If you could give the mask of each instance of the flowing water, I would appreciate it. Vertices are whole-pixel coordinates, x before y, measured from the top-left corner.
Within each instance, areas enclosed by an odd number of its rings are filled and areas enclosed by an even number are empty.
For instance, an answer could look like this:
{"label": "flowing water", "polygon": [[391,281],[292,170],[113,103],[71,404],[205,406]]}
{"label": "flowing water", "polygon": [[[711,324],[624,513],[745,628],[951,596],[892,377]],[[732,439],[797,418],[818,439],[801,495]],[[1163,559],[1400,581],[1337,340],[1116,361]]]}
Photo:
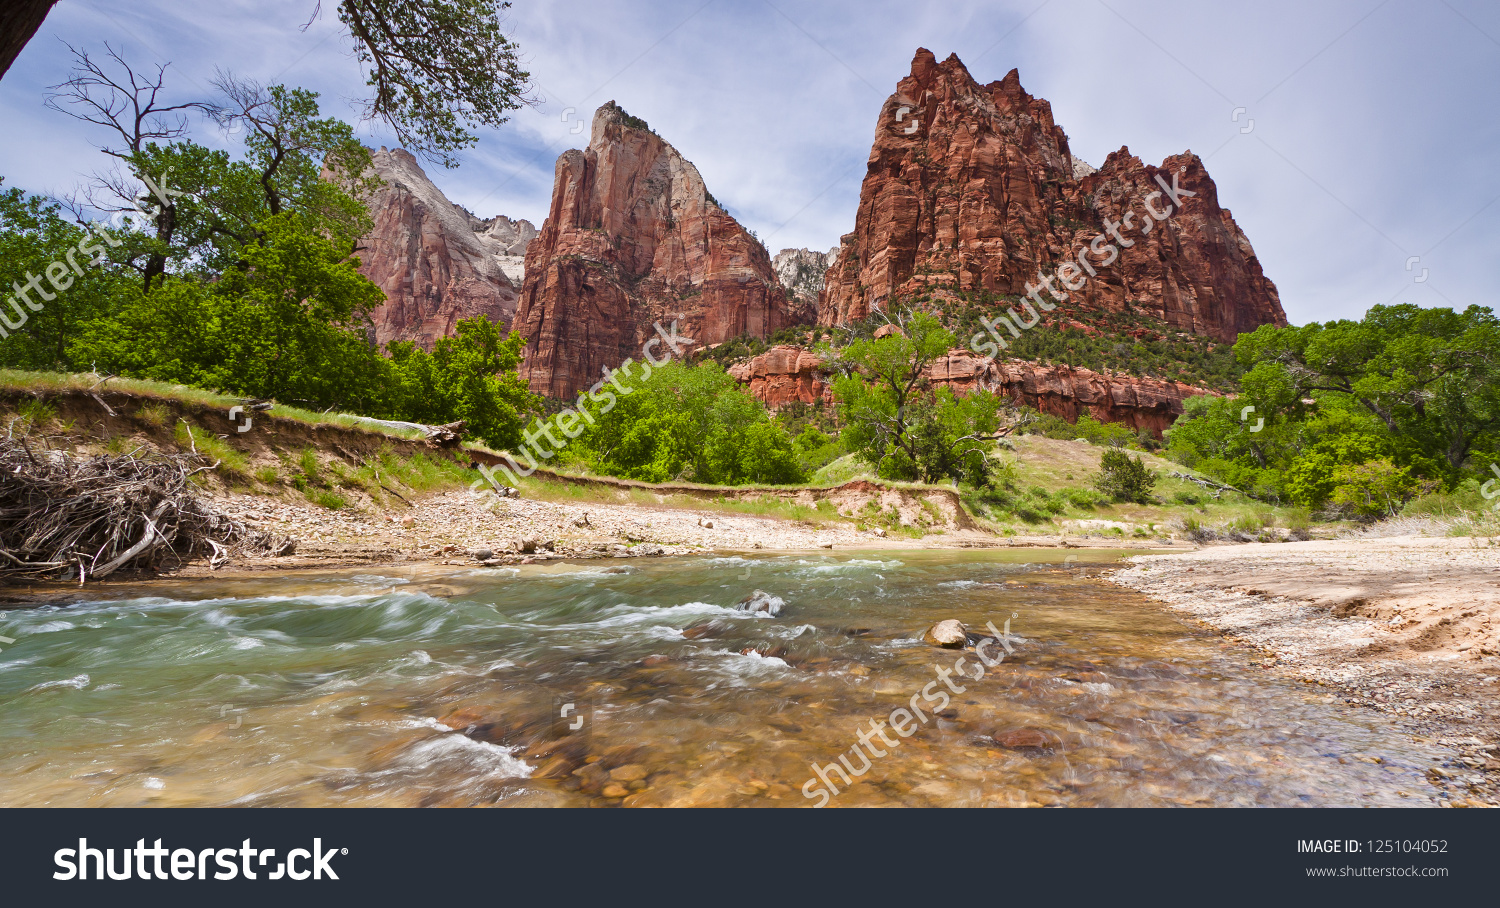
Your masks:
{"label": "flowing water", "polygon": [[[1408,805],[1425,800],[1422,773],[1435,756],[1375,719],[1342,710],[1319,688],[1269,679],[1237,650],[1097,577],[1098,564],[1122,553],[1071,553],[1009,550],[640,560],[436,572],[428,569],[147,584],[115,599],[0,612],[0,706],[0,805],[807,805],[824,800],[812,766],[822,767],[839,805]],[[925,627],[950,617],[976,629],[1010,620],[1010,654],[986,669],[974,653],[943,650],[919,642]],[[780,617],[756,617],[732,607],[754,588],[785,598]],[[886,744],[869,723],[895,720],[906,737],[885,727]]]}

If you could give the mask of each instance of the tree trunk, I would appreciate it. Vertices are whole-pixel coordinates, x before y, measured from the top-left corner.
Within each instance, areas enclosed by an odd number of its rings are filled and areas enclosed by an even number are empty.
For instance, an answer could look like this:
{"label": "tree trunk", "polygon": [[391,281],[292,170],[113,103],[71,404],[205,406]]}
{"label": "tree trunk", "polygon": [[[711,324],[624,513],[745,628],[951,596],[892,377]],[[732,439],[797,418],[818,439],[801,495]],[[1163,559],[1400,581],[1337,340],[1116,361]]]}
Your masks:
{"label": "tree trunk", "polygon": [[57,0],[5,0],[0,6],[0,77],[1,79],[40,27]]}

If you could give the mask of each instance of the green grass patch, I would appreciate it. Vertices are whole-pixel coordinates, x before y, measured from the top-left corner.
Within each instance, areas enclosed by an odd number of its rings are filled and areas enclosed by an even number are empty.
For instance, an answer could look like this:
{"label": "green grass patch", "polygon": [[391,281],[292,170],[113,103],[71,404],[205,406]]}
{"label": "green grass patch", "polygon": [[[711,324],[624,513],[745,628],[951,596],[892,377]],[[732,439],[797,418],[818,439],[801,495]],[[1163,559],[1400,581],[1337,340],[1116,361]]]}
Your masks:
{"label": "green grass patch", "polygon": [[185,422],[179,422],[175,430],[175,440],[180,449],[195,450],[200,454],[218,463],[214,471],[227,478],[243,480],[248,479],[250,474],[249,460],[245,455],[232,447],[224,440],[213,434],[192,426]]}
{"label": "green grass patch", "polygon": [[347,500],[341,495],[330,490],[320,489],[306,489],[303,494],[309,501],[322,507],[334,510],[344,509],[348,504]]}
{"label": "green grass patch", "polygon": [[57,409],[45,401],[37,399],[30,399],[22,402],[17,408],[17,413],[29,428],[39,427],[53,421],[57,415]]}

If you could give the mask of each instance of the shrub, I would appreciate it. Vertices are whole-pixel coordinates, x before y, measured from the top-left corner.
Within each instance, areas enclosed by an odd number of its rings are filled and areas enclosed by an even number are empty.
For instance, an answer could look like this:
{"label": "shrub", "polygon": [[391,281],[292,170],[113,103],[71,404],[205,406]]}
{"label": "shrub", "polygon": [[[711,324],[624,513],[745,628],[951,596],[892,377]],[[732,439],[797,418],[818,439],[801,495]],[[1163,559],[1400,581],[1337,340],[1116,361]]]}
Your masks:
{"label": "shrub", "polygon": [[1225,529],[1229,531],[1235,531],[1247,533],[1258,533],[1264,525],[1261,519],[1257,517],[1247,515],[1236,518],[1226,525]]}
{"label": "shrub", "polygon": [[1469,476],[1460,482],[1450,491],[1434,491],[1412,499],[1401,509],[1401,516],[1451,517],[1492,507],[1492,502],[1484,497],[1481,481]]}
{"label": "shrub", "polygon": [[1101,455],[1101,470],[1095,479],[1095,485],[1101,493],[1116,501],[1125,501],[1145,504],[1149,501],[1158,475],[1147,467],[1139,456],[1134,457],[1117,448],[1108,448]]}
{"label": "shrub", "polygon": [[318,484],[322,482],[320,471],[320,464],[315,450],[309,447],[302,450],[299,456],[298,465],[307,482]]}
{"label": "shrub", "polygon": [[1225,525],[1222,531],[1222,535],[1229,540],[1237,542],[1247,542],[1258,537],[1262,528],[1262,522],[1257,518],[1249,515],[1236,518]]}
{"label": "shrub", "polygon": [[245,479],[249,474],[249,461],[247,457],[218,436],[192,426],[185,422],[179,422],[175,430],[175,438],[179,447],[192,450],[216,462],[215,471],[228,478]]}
{"label": "shrub", "polygon": [[148,424],[159,428],[165,426],[170,420],[170,412],[164,404],[149,404],[141,407],[137,412],[137,417]]}
{"label": "shrub", "polygon": [[56,418],[56,408],[45,401],[37,399],[26,400],[18,406],[17,412],[26,423],[31,426],[40,426]]}
{"label": "shrub", "polygon": [[1094,490],[1072,487],[1067,487],[1057,491],[1056,496],[1065,501],[1070,505],[1081,510],[1088,510],[1108,503],[1108,499]]}
{"label": "shrub", "polygon": [[348,506],[345,498],[337,493],[331,491],[318,489],[310,489],[303,492],[309,501],[332,510],[339,510]]}
{"label": "shrub", "polygon": [[1394,515],[1415,490],[1415,484],[1405,468],[1398,468],[1387,458],[1361,464],[1340,467],[1333,472],[1334,488],[1329,500],[1333,504],[1348,509],[1360,518],[1369,519],[1384,515]]}

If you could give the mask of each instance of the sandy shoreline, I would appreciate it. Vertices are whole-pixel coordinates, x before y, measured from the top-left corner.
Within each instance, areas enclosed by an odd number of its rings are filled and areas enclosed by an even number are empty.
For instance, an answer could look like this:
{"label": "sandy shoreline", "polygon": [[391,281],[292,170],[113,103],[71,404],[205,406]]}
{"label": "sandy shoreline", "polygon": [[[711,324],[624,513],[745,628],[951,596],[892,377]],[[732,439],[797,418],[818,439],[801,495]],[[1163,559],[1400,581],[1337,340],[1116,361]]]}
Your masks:
{"label": "sandy shoreline", "polygon": [[1134,566],[1110,573],[1107,579],[1142,593],[1260,653],[1253,661],[1277,675],[1337,688],[1351,708],[1379,711],[1415,737],[1457,749],[1458,757],[1432,772],[1454,806],[1500,805],[1500,551],[1493,540],[1478,538],[1427,538],[1410,536],[1210,547],[1195,552],[1133,557]]}
{"label": "sandy shoreline", "polygon": [[[1002,537],[980,529],[947,528],[918,537],[857,528],[847,523],[812,524],[779,518],[633,503],[567,503],[517,498],[495,500],[476,497],[466,491],[453,491],[412,501],[410,508],[381,515],[336,511],[256,496],[221,496],[214,503],[222,512],[266,532],[298,539],[295,556],[239,558],[217,574],[298,568],[351,566],[398,561],[437,564],[475,564],[476,554],[491,553],[491,563],[524,564],[548,560],[784,551],[975,548],[1009,547],[1170,549],[1187,545],[1162,541],[1052,535]],[[186,577],[206,575],[206,565],[189,565],[172,576]]]}

